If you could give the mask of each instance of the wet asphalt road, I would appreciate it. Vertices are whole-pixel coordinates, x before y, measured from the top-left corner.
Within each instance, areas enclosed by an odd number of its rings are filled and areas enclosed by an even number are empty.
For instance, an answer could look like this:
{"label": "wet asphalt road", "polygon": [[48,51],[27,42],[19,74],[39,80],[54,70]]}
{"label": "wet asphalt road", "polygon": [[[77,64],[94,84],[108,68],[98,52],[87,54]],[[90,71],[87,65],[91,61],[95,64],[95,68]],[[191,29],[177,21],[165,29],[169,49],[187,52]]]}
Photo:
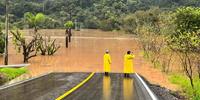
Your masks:
{"label": "wet asphalt road", "polygon": [[142,89],[140,90],[135,90],[141,88],[138,88],[135,80],[133,79],[135,78],[134,75],[131,75],[130,78],[124,78],[123,74],[110,74],[109,76],[105,76],[102,74],[95,74],[89,81],[80,88],[71,94],[67,96],[64,100],[151,100],[151,98],[148,99],[148,97],[146,98],[140,97],[143,95],[147,95],[145,94],[146,93],[142,94]]}
{"label": "wet asphalt road", "polygon": [[[124,78],[124,74],[116,74],[118,73],[109,74],[109,76],[104,76],[104,74],[100,73],[95,73],[93,77],[82,86],[64,98],[63,100],[152,100],[147,92],[141,83],[138,79],[135,74],[130,75],[130,78]],[[0,87],[0,100],[54,100],[74,87],[88,77],[89,73],[53,73],[47,75],[29,80],[19,83],[10,86]]]}
{"label": "wet asphalt road", "polygon": [[0,100],[54,100],[65,92],[69,90],[78,84],[83,80],[90,74],[88,73],[52,73],[50,74],[49,74],[31,79],[27,80],[21,82],[6,86],[0,86]]}

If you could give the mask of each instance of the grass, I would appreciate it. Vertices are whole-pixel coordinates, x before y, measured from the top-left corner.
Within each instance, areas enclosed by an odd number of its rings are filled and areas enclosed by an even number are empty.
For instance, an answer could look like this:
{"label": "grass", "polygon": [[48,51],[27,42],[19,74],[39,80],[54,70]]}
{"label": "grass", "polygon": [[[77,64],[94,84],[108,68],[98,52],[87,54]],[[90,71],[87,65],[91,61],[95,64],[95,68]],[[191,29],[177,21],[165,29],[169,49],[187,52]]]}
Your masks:
{"label": "grass", "polygon": [[[192,100],[200,100],[200,79],[198,77],[194,77],[194,89],[191,88],[193,87],[191,87],[189,79],[184,75],[180,74],[171,74],[169,77],[170,82],[174,84],[177,84],[179,87],[180,85],[180,87],[186,95],[188,97]],[[195,96],[194,94],[195,92]]]}
{"label": "grass", "polygon": [[9,80],[13,79],[27,72],[27,69],[23,67],[21,68],[2,68],[0,69],[0,73],[4,74],[7,78]]}

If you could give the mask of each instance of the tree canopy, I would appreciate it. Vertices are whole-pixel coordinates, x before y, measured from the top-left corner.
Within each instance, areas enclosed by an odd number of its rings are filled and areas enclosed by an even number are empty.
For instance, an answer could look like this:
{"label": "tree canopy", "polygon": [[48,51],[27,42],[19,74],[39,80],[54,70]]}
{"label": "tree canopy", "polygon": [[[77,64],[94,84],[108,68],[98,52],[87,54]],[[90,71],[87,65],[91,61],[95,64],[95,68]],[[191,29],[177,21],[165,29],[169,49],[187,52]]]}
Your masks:
{"label": "tree canopy", "polygon": [[[10,19],[11,25],[20,26],[18,27],[22,28],[24,20],[23,22],[24,13],[28,12],[35,13],[42,13],[46,15],[47,15],[47,21],[45,21],[45,26],[41,27],[44,28],[64,28],[64,26],[65,22],[69,20],[74,21],[76,20],[81,23],[82,27],[89,28],[100,28],[104,30],[109,30],[120,29],[120,26],[123,20],[122,19],[126,14],[133,13],[137,11],[138,10],[147,10],[151,8],[149,7],[156,6],[157,6],[165,10],[168,9],[173,9],[177,7],[184,6],[200,6],[200,1],[198,0],[10,0]],[[0,22],[4,22],[5,19],[3,15],[5,15],[5,6],[4,1],[6,0],[1,0],[0,3]]]}

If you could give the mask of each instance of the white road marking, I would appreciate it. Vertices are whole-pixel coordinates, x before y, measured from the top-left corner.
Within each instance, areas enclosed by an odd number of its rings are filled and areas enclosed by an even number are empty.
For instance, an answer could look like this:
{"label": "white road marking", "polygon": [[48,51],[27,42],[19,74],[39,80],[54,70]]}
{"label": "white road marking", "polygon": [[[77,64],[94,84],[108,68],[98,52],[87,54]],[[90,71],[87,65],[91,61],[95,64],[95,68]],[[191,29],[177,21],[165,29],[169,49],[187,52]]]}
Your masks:
{"label": "white road marking", "polygon": [[152,100],[158,100],[158,99],[150,89],[141,77],[136,73],[135,73],[138,78],[142,83],[145,88],[149,94],[151,96]]}

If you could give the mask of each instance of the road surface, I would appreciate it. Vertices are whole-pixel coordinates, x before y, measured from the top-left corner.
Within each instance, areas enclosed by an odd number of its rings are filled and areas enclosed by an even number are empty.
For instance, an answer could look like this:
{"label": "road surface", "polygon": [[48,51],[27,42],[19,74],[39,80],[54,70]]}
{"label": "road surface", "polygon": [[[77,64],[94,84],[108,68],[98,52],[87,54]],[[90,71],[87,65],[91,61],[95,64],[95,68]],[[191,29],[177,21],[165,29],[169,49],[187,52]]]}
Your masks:
{"label": "road surface", "polygon": [[[100,73],[95,73],[91,78],[78,88],[76,89],[68,95],[62,98],[61,100],[155,100],[157,99],[152,99],[152,97],[138,77],[134,74],[130,75],[130,78],[124,78],[123,74],[113,73],[108,76],[104,76],[104,74]],[[52,73],[23,82],[14,84],[15,85],[0,87],[0,100],[54,100],[58,98],[75,87],[87,78],[87,77],[92,74],[86,73]]]}
{"label": "road surface", "polygon": [[86,83],[80,88],[62,100],[152,100],[152,99],[149,95],[146,90],[142,90],[145,89],[141,86],[143,85],[138,85],[138,80],[135,80],[136,76],[135,75],[131,75],[130,78],[124,78],[124,75],[122,74],[111,74],[108,76],[104,76],[104,74],[101,74],[97,73]]}

